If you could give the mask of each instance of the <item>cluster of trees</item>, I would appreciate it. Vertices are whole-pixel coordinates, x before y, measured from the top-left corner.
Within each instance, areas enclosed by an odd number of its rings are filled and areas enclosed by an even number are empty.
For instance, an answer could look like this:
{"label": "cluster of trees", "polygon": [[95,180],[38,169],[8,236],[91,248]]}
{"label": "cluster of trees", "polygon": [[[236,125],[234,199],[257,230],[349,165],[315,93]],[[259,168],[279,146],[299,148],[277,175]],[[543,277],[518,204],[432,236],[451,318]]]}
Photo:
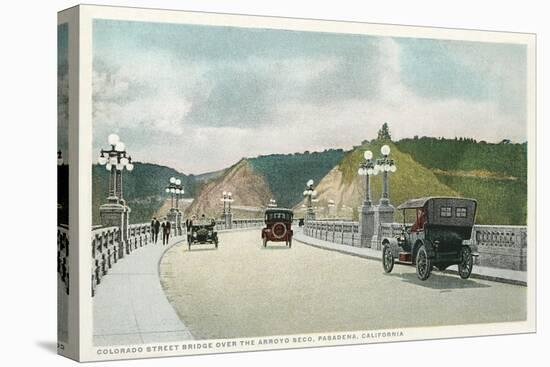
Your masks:
{"label": "cluster of trees", "polygon": [[254,170],[260,174],[266,179],[275,198],[281,207],[292,207],[302,199],[302,193],[307,180],[312,179],[317,183],[334,167],[337,165],[344,155],[343,149],[328,149],[322,152],[309,152],[289,154],[275,154],[257,157],[248,159]]}
{"label": "cluster of trees", "polygon": [[493,144],[477,141],[471,138],[457,138],[453,139],[421,137],[423,138],[403,139],[395,143],[402,152],[410,154],[414,159],[426,167],[439,169],[447,171],[456,170],[485,170],[526,180],[527,172],[527,143],[518,144],[506,143]]}

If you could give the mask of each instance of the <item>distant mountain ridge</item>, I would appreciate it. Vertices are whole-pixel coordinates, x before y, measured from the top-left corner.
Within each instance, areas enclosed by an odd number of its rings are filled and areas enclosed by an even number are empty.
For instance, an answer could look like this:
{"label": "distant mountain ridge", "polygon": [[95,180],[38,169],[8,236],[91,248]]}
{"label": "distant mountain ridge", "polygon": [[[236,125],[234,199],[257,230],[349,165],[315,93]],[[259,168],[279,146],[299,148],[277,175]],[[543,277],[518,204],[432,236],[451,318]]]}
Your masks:
{"label": "distant mountain ridge", "polygon": [[[186,209],[186,213],[204,213],[218,218],[222,211],[221,195],[223,191],[232,191],[234,198],[235,216],[245,217],[258,216],[261,212],[254,210],[239,210],[238,208],[264,208],[273,197],[280,207],[295,208],[297,215],[301,215],[303,199],[302,194],[306,181],[313,178],[319,195],[316,203],[320,216],[327,215],[328,200],[333,200],[336,205],[333,215],[357,219],[357,209],[364,198],[364,182],[357,172],[364,150],[371,149],[377,158],[383,141],[366,141],[349,151],[338,149],[329,149],[322,152],[309,152],[289,154],[274,154],[242,159],[227,169],[196,175],[187,175],[168,167],[136,162],[134,171],[123,175],[124,196],[132,210],[131,219],[133,223],[148,221],[152,215],[161,213],[169,204],[164,189],[170,177],[180,177],[186,190],[185,198],[194,198],[193,203]],[[443,139],[423,137],[390,142],[391,154],[397,165],[397,172],[390,175],[390,196],[392,203],[396,205],[409,198],[433,195],[454,195],[477,198],[479,202],[477,222],[488,224],[525,224],[527,200],[527,145],[509,143],[493,144],[466,139]],[[93,165],[93,223],[99,224],[99,205],[106,201],[109,173],[103,166]],[[375,203],[380,195],[381,175],[372,178],[372,198]]]}
{"label": "distant mountain ridge", "polygon": [[[196,189],[196,182],[189,176],[171,168],[155,164],[135,162],[133,172],[123,171],[123,194],[127,204],[132,210],[130,217],[131,223],[147,222],[158,210],[169,196],[165,191],[171,177],[175,177],[180,179],[185,190],[184,197],[194,197]],[[99,206],[106,202],[109,189],[109,178],[110,172],[105,169],[105,167],[96,164],[92,166],[92,218],[93,224],[100,224],[99,210]]]}

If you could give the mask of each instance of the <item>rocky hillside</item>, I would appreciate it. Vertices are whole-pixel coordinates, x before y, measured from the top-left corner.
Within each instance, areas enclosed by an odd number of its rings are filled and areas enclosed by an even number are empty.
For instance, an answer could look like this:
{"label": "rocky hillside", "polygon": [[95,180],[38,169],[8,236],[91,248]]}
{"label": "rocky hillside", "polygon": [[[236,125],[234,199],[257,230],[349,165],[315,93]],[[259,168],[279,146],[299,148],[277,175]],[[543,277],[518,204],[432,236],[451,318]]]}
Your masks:
{"label": "rocky hillside", "polygon": [[232,193],[234,201],[232,211],[234,214],[235,218],[243,218],[258,217],[262,215],[261,211],[253,210],[256,208],[264,208],[273,195],[265,178],[254,170],[249,162],[243,159],[236,164],[229,168],[221,175],[205,183],[199,190],[193,202],[186,210],[186,215],[196,214],[197,215],[206,214],[207,216],[219,218],[223,210],[223,204],[220,199],[224,190]]}
{"label": "rocky hillside", "polygon": [[[377,142],[366,143],[347,153],[340,163],[335,167],[316,185],[317,199],[315,203],[317,207],[318,217],[326,217],[328,213],[327,205],[329,200],[333,200],[335,204],[335,210],[329,214],[339,217],[357,219],[358,215],[357,208],[362,204],[365,190],[364,178],[358,175],[357,171],[365,150],[371,150],[377,156],[382,143]],[[412,159],[411,155],[400,152],[395,145],[390,143],[392,158],[396,161],[397,171],[390,175],[390,198],[392,203],[396,205],[410,198],[426,196],[449,195],[459,195],[456,191],[450,188],[439,181],[433,172]],[[382,181],[382,174],[371,178],[371,192],[373,202],[378,202],[381,195]],[[303,200],[294,207],[301,217]]]}

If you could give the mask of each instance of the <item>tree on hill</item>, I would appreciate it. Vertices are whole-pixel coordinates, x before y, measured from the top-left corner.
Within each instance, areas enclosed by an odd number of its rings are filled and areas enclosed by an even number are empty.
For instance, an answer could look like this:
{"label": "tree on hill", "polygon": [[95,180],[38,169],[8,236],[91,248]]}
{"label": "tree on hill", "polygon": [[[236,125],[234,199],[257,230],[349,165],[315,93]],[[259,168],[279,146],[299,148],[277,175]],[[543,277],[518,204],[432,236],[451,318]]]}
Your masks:
{"label": "tree on hill", "polygon": [[380,141],[387,141],[391,140],[391,135],[390,133],[388,124],[385,122],[379,130],[378,133],[377,139]]}

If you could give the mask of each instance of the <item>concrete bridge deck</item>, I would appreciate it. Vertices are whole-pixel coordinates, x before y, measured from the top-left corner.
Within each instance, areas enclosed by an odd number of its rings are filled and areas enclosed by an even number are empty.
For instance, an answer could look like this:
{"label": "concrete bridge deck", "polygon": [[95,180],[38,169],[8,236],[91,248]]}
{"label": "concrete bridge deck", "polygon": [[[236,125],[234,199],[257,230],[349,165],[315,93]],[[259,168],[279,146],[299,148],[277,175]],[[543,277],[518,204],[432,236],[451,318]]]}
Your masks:
{"label": "concrete bridge deck", "polygon": [[[293,238],[305,244],[327,250],[330,250],[374,260],[381,260],[381,251],[370,248],[356,247],[348,245],[336,243],[319,239],[305,235],[302,230],[296,230]],[[519,285],[527,285],[527,272],[505,269],[486,267],[474,265],[471,276],[472,278],[488,280]],[[455,265],[448,268],[445,273],[457,274],[457,266]]]}
{"label": "concrete bridge deck", "polygon": [[102,280],[93,301],[94,345],[119,345],[164,342],[193,339],[192,335],[177,315],[167,299],[162,288],[159,276],[159,262],[166,250],[186,239],[183,235],[171,239],[168,245],[163,246],[160,238],[157,244],[150,244],[126,256],[117,263]]}

